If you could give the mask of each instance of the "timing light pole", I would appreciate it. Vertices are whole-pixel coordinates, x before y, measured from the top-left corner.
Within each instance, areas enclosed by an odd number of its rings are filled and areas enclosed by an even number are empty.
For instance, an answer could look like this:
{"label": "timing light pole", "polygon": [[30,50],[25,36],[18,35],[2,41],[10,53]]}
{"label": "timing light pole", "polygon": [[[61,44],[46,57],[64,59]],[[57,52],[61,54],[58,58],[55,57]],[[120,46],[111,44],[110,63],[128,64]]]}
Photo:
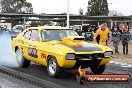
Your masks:
{"label": "timing light pole", "polygon": [[69,29],[69,0],[67,0],[67,26]]}

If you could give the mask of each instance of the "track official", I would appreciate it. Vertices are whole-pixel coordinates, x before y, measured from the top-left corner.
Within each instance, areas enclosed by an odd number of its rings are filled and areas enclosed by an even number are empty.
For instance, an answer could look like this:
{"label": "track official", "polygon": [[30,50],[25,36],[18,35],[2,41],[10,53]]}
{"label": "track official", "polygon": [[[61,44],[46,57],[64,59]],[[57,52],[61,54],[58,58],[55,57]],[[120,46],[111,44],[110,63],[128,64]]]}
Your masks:
{"label": "track official", "polygon": [[106,23],[102,23],[100,27],[96,32],[94,36],[94,39],[96,39],[98,44],[106,46],[107,44],[107,40],[109,43],[110,39],[110,31],[107,27],[107,24]]}

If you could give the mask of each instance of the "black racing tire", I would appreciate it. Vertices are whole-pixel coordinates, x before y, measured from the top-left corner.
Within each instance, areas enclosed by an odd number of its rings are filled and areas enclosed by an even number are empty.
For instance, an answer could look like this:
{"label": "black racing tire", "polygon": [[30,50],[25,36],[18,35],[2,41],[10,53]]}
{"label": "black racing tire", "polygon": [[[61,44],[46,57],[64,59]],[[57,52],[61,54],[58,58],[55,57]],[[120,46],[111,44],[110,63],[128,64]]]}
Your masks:
{"label": "black racing tire", "polygon": [[22,54],[22,53],[19,48],[16,50],[16,58],[17,64],[20,66],[18,67],[25,68],[29,67],[30,63],[30,61],[25,58]]}
{"label": "black racing tire", "polygon": [[90,66],[91,71],[95,74],[102,74],[104,72],[106,65],[100,65],[98,66]]}
{"label": "black racing tire", "polygon": [[61,72],[61,68],[60,68],[56,59],[54,56],[50,56],[48,59],[47,64],[47,70],[50,77],[57,78],[59,77]]}

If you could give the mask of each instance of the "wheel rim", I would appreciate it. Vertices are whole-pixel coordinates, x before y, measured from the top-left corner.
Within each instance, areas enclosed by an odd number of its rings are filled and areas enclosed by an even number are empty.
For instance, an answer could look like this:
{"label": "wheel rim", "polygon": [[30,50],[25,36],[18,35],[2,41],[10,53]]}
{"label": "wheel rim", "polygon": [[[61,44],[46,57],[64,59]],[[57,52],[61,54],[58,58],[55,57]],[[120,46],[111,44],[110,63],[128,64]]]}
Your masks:
{"label": "wheel rim", "polygon": [[49,64],[49,71],[51,74],[55,74],[56,70],[56,61],[52,59],[50,59]]}
{"label": "wheel rim", "polygon": [[22,54],[20,50],[18,49],[16,52],[16,56],[18,64],[21,65],[22,63]]}

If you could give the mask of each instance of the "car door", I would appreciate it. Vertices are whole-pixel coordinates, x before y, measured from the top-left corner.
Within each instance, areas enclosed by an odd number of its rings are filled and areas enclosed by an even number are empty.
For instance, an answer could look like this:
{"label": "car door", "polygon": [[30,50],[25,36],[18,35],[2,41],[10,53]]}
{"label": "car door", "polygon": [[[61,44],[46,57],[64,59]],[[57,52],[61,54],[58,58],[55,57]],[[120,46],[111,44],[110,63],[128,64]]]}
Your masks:
{"label": "car door", "polygon": [[41,47],[41,42],[40,38],[41,40],[40,35],[40,31],[36,29],[34,29],[33,31],[32,29],[30,41],[28,45],[28,53],[29,57],[33,60],[32,61],[39,63],[41,63],[41,57],[40,59],[41,53],[40,51]]}

